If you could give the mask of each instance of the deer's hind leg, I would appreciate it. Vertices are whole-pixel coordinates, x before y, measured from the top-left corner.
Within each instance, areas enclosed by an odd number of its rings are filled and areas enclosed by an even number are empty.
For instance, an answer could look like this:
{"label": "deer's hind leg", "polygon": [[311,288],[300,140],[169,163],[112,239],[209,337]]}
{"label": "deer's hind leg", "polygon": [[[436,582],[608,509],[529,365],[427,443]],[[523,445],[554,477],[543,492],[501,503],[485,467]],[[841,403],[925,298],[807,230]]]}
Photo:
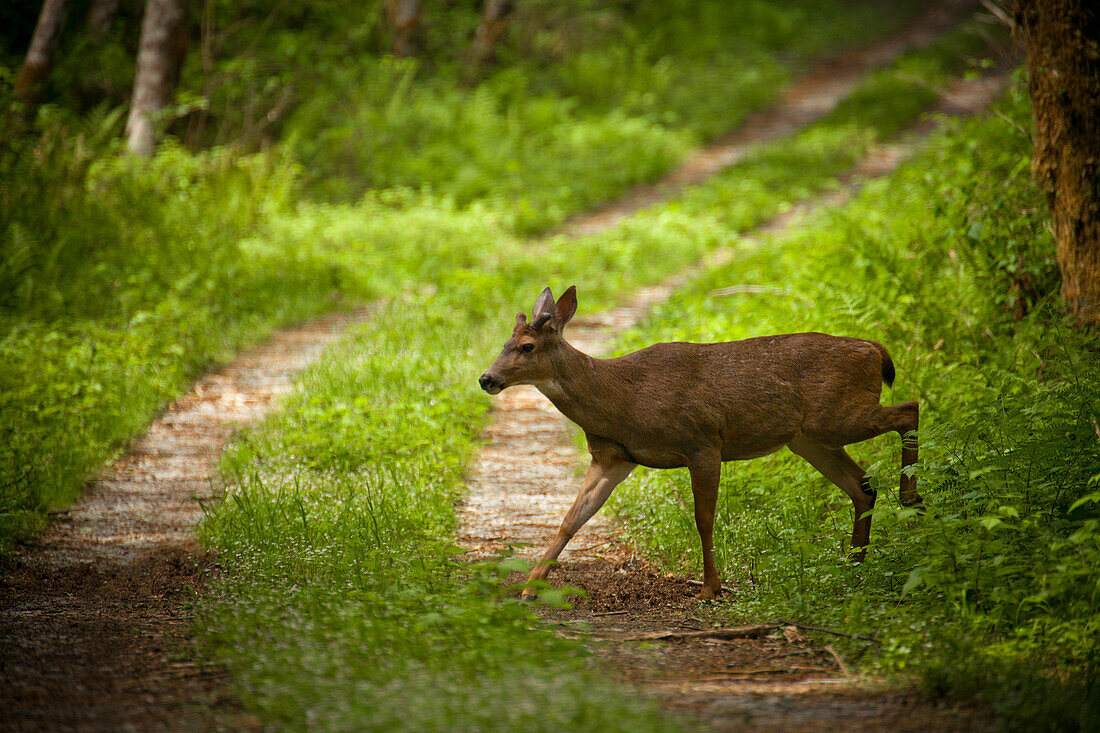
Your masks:
{"label": "deer's hind leg", "polygon": [[868,513],[874,508],[876,495],[870,484],[865,471],[841,448],[832,448],[815,443],[803,438],[798,438],[787,444],[790,450],[805,459],[823,475],[848,495],[854,506],[854,523],[851,541],[851,545],[854,551],[852,558],[859,563],[863,561],[869,541],[872,516]]}
{"label": "deer's hind leg", "polygon": [[901,476],[899,490],[899,500],[903,506],[921,506],[923,502],[916,489],[916,480],[905,473],[905,469],[917,462],[918,454],[916,433],[919,422],[919,405],[915,400],[890,406],[883,406],[876,401],[862,404],[837,413],[820,410],[804,426],[804,441],[820,445],[839,448],[845,445],[861,442],[889,432],[897,432],[902,439]]}
{"label": "deer's hind leg", "polygon": [[902,440],[902,458],[901,465],[902,471],[899,492],[900,503],[906,507],[923,506],[923,501],[916,489],[916,480],[905,472],[906,468],[916,463],[918,458],[917,433],[919,422],[919,406],[916,400],[882,408],[890,421],[890,429],[898,432]]}

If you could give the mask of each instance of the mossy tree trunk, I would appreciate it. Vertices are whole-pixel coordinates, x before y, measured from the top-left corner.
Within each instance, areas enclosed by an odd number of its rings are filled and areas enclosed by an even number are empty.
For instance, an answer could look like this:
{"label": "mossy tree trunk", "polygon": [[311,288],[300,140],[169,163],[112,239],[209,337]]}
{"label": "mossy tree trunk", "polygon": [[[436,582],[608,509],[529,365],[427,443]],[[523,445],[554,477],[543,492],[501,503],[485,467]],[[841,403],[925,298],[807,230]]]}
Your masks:
{"label": "mossy tree trunk", "polygon": [[1026,49],[1034,123],[1033,172],[1048,194],[1062,280],[1061,292],[1065,304],[1080,326],[1100,326],[1100,4],[1093,0],[1020,0],[1016,7],[1016,18]]}
{"label": "mossy tree trunk", "polygon": [[12,89],[13,96],[23,104],[22,115],[27,122],[33,120],[54,62],[55,55],[68,9],[69,0],[44,0],[23,65]]}
{"label": "mossy tree trunk", "polygon": [[156,145],[155,128],[155,115],[167,105],[175,88],[186,53],[188,0],[148,0],[144,12],[131,105],[126,130],[130,152],[148,157],[153,154]]}

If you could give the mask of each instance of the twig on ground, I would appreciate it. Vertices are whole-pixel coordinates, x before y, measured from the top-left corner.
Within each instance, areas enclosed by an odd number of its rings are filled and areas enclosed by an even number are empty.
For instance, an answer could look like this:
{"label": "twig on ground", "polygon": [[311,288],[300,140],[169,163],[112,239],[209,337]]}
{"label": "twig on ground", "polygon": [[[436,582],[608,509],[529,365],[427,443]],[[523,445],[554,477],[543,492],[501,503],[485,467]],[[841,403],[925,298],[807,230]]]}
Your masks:
{"label": "twig on ground", "polygon": [[789,674],[811,672],[835,673],[834,670],[816,666],[793,666],[780,668],[766,668],[739,670],[732,670],[726,673],[699,677],[664,679],[647,679],[641,681],[652,684],[660,684],[690,682],[702,682],[734,680],[752,676],[763,675]]}
{"label": "twig on ground", "polygon": [[855,639],[872,643],[879,643],[878,638],[867,636],[850,634],[829,629],[802,624],[795,622],[783,620],[778,620],[769,625],[774,627],[785,626],[793,626],[799,629],[826,633],[841,637]]}
{"label": "twig on ground", "polygon": [[825,645],[824,648],[833,658],[836,662],[841,673],[845,675],[850,675],[851,673],[849,669],[837,651],[830,645]]}
{"label": "twig on ground", "polygon": [[[686,582],[689,584],[699,586],[703,586],[703,582],[699,580],[693,579],[688,579]],[[726,591],[731,591],[733,590],[724,584],[721,585],[721,590]]]}
{"label": "twig on ground", "polygon": [[[684,640],[709,638],[720,639],[737,639],[760,638],[778,629],[789,627],[830,634],[837,636],[873,643],[879,643],[878,638],[852,634],[784,620],[770,622],[738,627],[731,627],[686,631],[676,631],[672,630],[642,634],[619,638],[622,641]],[[835,650],[830,650],[831,655],[837,656]],[[838,663],[844,666],[838,657]]]}
{"label": "twig on ground", "polygon": [[630,612],[627,610],[618,610],[620,611],[598,612],[591,614],[596,617],[605,617],[626,614]]}
{"label": "twig on ground", "polygon": [[655,632],[622,637],[620,641],[690,640],[695,639],[723,639],[727,640],[760,638],[768,634],[775,626],[761,624],[741,627],[733,627],[710,629],[695,631],[670,631]]}

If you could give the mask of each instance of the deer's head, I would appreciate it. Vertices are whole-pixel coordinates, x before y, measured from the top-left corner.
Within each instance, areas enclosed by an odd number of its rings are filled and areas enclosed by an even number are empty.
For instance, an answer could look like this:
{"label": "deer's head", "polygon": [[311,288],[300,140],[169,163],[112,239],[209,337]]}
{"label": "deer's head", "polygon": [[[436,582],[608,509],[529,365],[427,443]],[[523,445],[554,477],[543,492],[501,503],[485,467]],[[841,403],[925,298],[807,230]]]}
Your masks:
{"label": "deer's head", "polygon": [[550,288],[544,289],[535,302],[531,321],[522,313],[517,314],[512,336],[505,344],[499,356],[478,380],[481,387],[490,394],[497,394],[507,387],[522,384],[538,384],[552,379],[555,374],[556,357],[563,345],[562,333],[566,324],[572,319],[577,307],[576,291],[575,286],[570,286],[556,302]]}

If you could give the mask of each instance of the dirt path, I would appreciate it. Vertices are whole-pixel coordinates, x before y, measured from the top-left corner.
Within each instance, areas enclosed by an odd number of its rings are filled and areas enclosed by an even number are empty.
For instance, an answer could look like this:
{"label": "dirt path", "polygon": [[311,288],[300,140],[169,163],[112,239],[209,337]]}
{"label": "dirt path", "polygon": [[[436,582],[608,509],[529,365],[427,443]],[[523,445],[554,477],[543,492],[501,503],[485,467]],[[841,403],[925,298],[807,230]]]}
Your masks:
{"label": "dirt path", "polygon": [[224,693],[225,681],[220,671],[201,669],[184,659],[190,621],[185,604],[202,581],[206,564],[193,533],[203,515],[201,502],[215,501],[220,494],[213,483],[214,467],[224,444],[234,431],[259,419],[278,397],[290,391],[293,375],[369,312],[363,309],[349,314],[334,314],[276,335],[270,342],[243,355],[230,366],[200,379],[184,397],[169,406],[134,447],[89,484],[81,500],[58,518],[36,545],[25,549],[10,561],[0,584],[0,729],[33,731],[68,729],[93,730],[212,729],[218,720],[248,725]]}
{"label": "dirt path", "polygon": [[[758,638],[733,640],[687,639],[641,647],[635,637],[646,632],[710,628],[707,607],[695,600],[699,589],[695,581],[658,574],[637,559],[602,512],[586,525],[562,555],[550,581],[586,589],[572,611],[541,610],[543,618],[558,623],[564,634],[579,633],[593,644],[601,661],[621,680],[639,684],[674,708],[701,718],[711,730],[803,730],[870,729],[909,730],[982,730],[993,725],[974,710],[934,707],[911,691],[890,689],[882,681],[851,676],[832,648],[811,644],[797,628],[781,626]],[[461,507],[460,543],[475,557],[492,557],[509,545],[521,545],[516,554],[533,560],[552,539],[580,484],[580,469],[586,463],[575,445],[570,424],[534,387],[512,387],[493,398],[494,419],[484,435],[489,442],[471,468],[468,497]],[[911,128],[894,143],[879,147],[841,179],[841,189],[803,202],[746,235],[750,238],[775,233],[794,224],[813,208],[841,205],[865,180],[891,172],[936,125],[929,117]],[[566,336],[582,352],[600,356],[616,332],[637,323],[652,305],[664,299],[693,275],[697,268],[634,295],[627,304],[595,316],[575,319]],[[1007,73],[953,83],[934,111],[943,114],[967,114],[987,108],[1008,82]],[[719,250],[706,265],[727,261],[730,253]],[[510,582],[520,583],[524,577],[514,574]]]}
{"label": "dirt path", "polygon": [[[201,584],[207,567],[193,535],[202,514],[200,501],[217,500],[212,468],[233,430],[256,421],[290,385],[292,376],[366,313],[329,316],[276,336],[271,343],[242,356],[233,365],[199,381],[185,397],[169,407],[131,451],[90,483],[82,500],[56,522],[39,541],[8,560],[0,578],[0,730],[84,730],[211,729],[227,723],[235,727],[253,727],[258,723],[241,714],[227,694],[223,673],[187,662],[188,599]],[[512,426],[497,422],[494,439],[514,445],[502,455],[485,454],[479,467],[486,509],[471,503],[466,541],[487,552],[507,541],[528,540],[540,544],[561,515],[561,499],[547,515],[539,512],[562,486],[572,486],[576,460],[565,427],[535,399],[517,395]],[[849,55],[799,82],[769,114],[752,117],[743,130],[697,156],[663,185],[637,191],[620,204],[569,223],[575,233],[591,232],[735,161],[749,143],[782,134],[830,109],[861,73],[911,46],[927,43],[963,15],[970,1],[947,0],[889,40]],[[650,303],[667,296],[675,282],[639,295],[631,305],[588,321],[585,348],[597,351],[601,336],[637,319]],[[597,541],[572,547],[573,556],[615,557],[607,530]],[[529,496],[517,498],[492,489],[522,470]],[[527,511],[525,535],[514,533],[514,518]],[[617,574],[626,584],[646,576]],[[599,587],[616,592],[603,573]],[[514,469],[491,473],[511,460]],[[625,584],[621,593],[642,597]],[[662,582],[649,588],[677,587]],[[522,468],[537,463],[540,470]]]}

